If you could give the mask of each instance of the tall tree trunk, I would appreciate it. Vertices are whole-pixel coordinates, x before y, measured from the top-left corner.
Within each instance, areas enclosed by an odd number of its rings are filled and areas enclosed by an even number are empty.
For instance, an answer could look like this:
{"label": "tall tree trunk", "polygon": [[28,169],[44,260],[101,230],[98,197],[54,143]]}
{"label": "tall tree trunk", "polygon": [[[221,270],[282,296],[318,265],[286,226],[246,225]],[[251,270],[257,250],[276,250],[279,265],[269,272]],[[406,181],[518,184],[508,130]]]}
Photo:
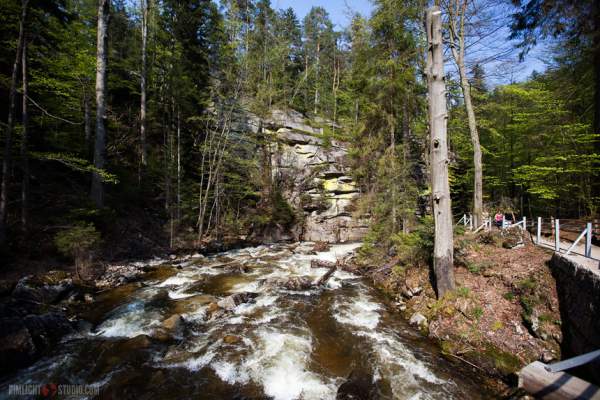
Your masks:
{"label": "tall tree trunk", "polygon": [[482,222],[483,203],[482,184],[483,173],[482,170],[482,156],[481,149],[474,110],[472,102],[470,86],[467,76],[465,62],[465,21],[468,3],[467,0],[462,0],[461,3],[457,2],[452,6],[448,7],[450,46],[452,54],[458,68],[460,79],[460,84],[462,91],[468,119],[468,123],[473,149],[474,181],[473,204],[473,208],[472,212],[474,221],[474,226],[479,227]]}
{"label": "tall tree trunk", "polygon": [[179,224],[181,218],[181,159],[181,122],[180,111],[178,108],[177,115],[177,219]]}
{"label": "tall tree trunk", "polygon": [[28,88],[27,65],[27,42],[24,40],[22,50],[22,133],[21,151],[22,167],[22,177],[21,200],[21,227],[23,232],[26,232],[29,224],[29,214],[28,210],[29,202],[29,190],[30,182],[28,150],[28,137],[29,133],[28,120]]}
{"label": "tall tree trunk", "polygon": [[[94,154],[94,166],[98,169],[104,169],[106,160],[106,93],[108,37],[108,27],[110,12],[110,0],[98,0],[97,42],[96,77],[96,130]],[[104,191],[102,179],[98,173],[94,172],[92,176],[91,198],[99,209],[104,206]]]}
{"label": "tall tree trunk", "polygon": [[319,97],[319,83],[320,61],[320,43],[321,42],[317,41],[316,55],[315,84],[314,106],[314,114],[316,115],[318,111]]}
{"label": "tall tree trunk", "polygon": [[453,270],[453,228],[448,173],[448,155],[446,121],[447,117],[446,100],[446,94],[441,26],[441,12],[438,6],[427,9],[426,20],[426,27],[428,42],[427,73],[429,97],[429,120],[431,135],[431,156],[433,208],[435,228],[434,253],[434,270],[438,297],[442,297],[448,290],[453,290],[455,286]]}
{"label": "tall tree trunk", "polygon": [[147,58],[147,38],[148,30],[149,0],[140,0],[140,5],[142,14],[141,29],[142,37],[141,60],[140,99],[140,149],[141,157],[140,161],[141,165],[140,170],[140,182],[147,166],[147,146],[146,131],[147,125],[146,117],[147,107],[146,102]]}
{"label": "tall tree trunk", "polygon": [[91,106],[91,99],[87,87],[84,90],[84,124],[85,146],[85,152],[86,158],[90,156],[92,136]]}
{"label": "tall tree trunk", "polygon": [[10,179],[10,172],[12,140],[12,136],[14,127],[15,107],[17,89],[16,88],[19,68],[25,32],[25,23],[27,12],[28,0],[22,0],[22,4],[21,17],[19,27],[19,33],[17,45],[17,50],[13,67],[11,79],[11,84],[9,92],[9,107],[5,140],[2,168],[2,182],[0,188],[0,245],[4,244],[6,240],[6,231],[8,198],[8,194]]}
{"label": "tall tree trunk", "polygon": [[459,68],[461,79],[461,85],[463,93],[466,111],[467,111],[468,123],[473,149],[474,181],[473,206],[473,212],[474,226],[479,227],[482,222],[483,203],[482,184],[483,175],[482,166],[482,157],[481,148],[479,140],[479,136],[476,124],[476,119],[472,102],[470,88],[470,84],[467,79],[464,62],[461,62]]}

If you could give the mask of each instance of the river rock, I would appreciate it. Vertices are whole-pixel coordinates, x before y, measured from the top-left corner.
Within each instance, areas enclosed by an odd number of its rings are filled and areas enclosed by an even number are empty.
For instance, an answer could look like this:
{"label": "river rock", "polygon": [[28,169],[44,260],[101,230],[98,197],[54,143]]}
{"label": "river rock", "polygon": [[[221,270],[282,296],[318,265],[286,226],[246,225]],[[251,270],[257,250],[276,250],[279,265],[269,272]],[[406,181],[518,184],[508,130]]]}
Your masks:
{"label": "river rock", "polygon": [[243,293],[237,293],[229,296],[217,302],[218,306],[226,310],[232,310],[238,306],[239,304],[246,303],[251,301],[258,296],[258,293],[245,292]]}
{"label": "river rock", "polygon": [[162,322],[160,327],[153,332],[152,336],[157,339],[161,341],[167,341],[171,339],[180,335],[184,325],[184,319],[179,314],[175,314],[170,317],[166,319]]}
{"label": "river rock", "polygon": [[58,279],[56,274],[50,273],[42,277],[30,276],[25,277],[18,281],[12,293],[12,297],[20,302],[32,305],[44,305],[53,304],[57,302],[69,291],[73,288],[72,279],[66,277],[63,279]]}
{"label": "river rock", "polygon": [[0,372],[4,373],[30,364],[34,359],[36,353],[36,349],[32,338],[22,318],[2,318],[0,321],[0,358],[2,361],[0,364]]}
{"label": "river rock", "polygon": [[57,343],[64,335],[75,332],[69,321],[63,313],[59,312],[50,312],[42,315],[29,315],[25,317],[24,322],[38,350],[41,351],[56,343]]}
{"label": "river rock", "polygon": [[427,318],[423,315],[422,314],[417,312],[418,313],[415,313],[411,316],[409,321],[410,325],[421,327],[427,325]]}
{"label": "river rock", "polygon": [[377,382],[373,377],[373,376],[364,372],[353,370],[345,381],[338,389],[336,396],[336,400],[370,400],[379,399],[380,397],[378,393]]}
{"label": "river rock", "polygon": [[232,344],[236,344],[240,342],[241,342],[241,338],[237,336],[233,335],[226,335],[225,337],[224,335],[223,341],[224,343],[232,345]]}

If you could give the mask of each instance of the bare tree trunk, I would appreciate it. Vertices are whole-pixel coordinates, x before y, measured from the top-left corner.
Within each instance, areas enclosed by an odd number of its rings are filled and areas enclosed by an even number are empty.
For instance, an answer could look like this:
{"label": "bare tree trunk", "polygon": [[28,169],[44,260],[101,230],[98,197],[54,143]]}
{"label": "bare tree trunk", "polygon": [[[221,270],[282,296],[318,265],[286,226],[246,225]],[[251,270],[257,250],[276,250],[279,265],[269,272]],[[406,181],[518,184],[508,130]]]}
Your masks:
{"label": "bare tree trunk", "polygon": [[4,244],[6,240],[6,226],[8,198],[8,192],[10,180],[11,149],[12,147],[12,136],[14,125],[17,80],[25,32],[25,23],[27,12],[28,0],[22,0],[22,4],[21,17],[19,27],[19,33],[17,45],[17,50],[13,67],[11,79],[11,84],[9,94],[9,107],[5,140],[4,154],[2,166],[2,182],[0,188],[0,245]]}
{"label": "bare tree trunk", "polygon": [[178,108],[177,117],[177,217],[178,223],[181,219],[181,123],[180,112]]}
{"label": "bare tree trunk", "polygon": [[316,56],[316,64],[315,85],[314,106],[314,114],[316,115],[318,111],[319,97],[319,83],[320,61],[320,43],[321,42],[317,41]]}
{"label": "bare tree trunk", "polygon": [[429,120],[431,135],[431,156],[433,208],[435,228],[434,259],[434,270],[438,297],[443,297],[446,292],[454,289],[455,285],[453,269],[453,232],[450,195],[448,175],[448,155],[446,121],[447,117],[446,100],[446,94],[441,26],[441,12],[438,6],[427,9],[426,20],[426,26],[428,43],[427,73],[429,97]]}
{"label": "bare tree trunk", "polygon": [[474,226],[479,227],[482,222],[483,202],[482,195],[482,156],[481,149],[474,110],[472,102],[470,86],[467,76],[465,62],[465,22],[467,7],[467,0],[463,0],[460,4],[457,2],[452,6],[448,6],[449,32],[451,42],[450,47],[460,75],[460,84],[463,94],[468,119],[468,123],[473,149],[474,180],[473,209]]}
{"label": "bare tree trunk", "polygon": [[28,125],[28,89],[27,66],[27,42],[24,40],[22,50],[22,131],[21,153],[22,163],[22,177],[21,200],[21,227],[23,232],[27,232],[27,228],[29,224],[29,215],[28,211],[29,199],[29,185],[30,187],[29,172],[28,143],[28,136],[29,132]]}
{"label": "bare tree trunk", "polygon": [[[108,38],[108,26],[110,14],[110,0],[99,0],[98,5],[97,40],[96,79],[96,129],[94,153],[94,166],[98,169],[104,169],[106,160],[106,93]],[[102,179],[98,173],[94,172],[92,175],[91,198],[94,202],[96,207],[100,208],[104,206],[104,191]]]}
{"label": "bare tree trunk", "polygon": [[146,91],[147,69],[147,38],[148,30],[149,0],[140,0],[140,6],[142,14],[141,28],[142,38],[141,58],[140,99],[140,149],[141,157],[140,161],[141,165],[140,170],[140,183],[147,165],[147,147],[146,130],[147,126],[146,116],[147,108],[146,99],[147,95]]}
{"label": "bare tree trunk", "polygon": [[92,135],[91,114],[90,96],[87,89],[88,88],[84,88],[84,123],[85,145],[85,151],[86,159],[90,154]]}

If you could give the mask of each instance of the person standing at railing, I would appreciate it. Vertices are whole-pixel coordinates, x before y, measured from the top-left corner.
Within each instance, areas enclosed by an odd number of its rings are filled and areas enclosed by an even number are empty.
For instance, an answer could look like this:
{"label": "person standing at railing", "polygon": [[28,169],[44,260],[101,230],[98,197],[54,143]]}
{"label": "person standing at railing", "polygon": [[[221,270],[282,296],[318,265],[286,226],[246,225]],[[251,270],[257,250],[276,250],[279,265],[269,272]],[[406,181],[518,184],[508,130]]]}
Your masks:
{"label": "person standing at railing", "polygon": [[501,228],[502,227],[503,215],[499,210],[495,215],[494,219],[495,223],[495,225],[499,228]]}

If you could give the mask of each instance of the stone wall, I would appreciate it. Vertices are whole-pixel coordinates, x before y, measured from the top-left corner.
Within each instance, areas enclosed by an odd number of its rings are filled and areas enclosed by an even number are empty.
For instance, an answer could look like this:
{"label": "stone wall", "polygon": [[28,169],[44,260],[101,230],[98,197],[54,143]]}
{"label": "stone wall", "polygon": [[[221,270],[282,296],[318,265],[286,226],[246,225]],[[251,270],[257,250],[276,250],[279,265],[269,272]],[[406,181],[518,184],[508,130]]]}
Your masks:
{"label": "stone wall", "polygon": [[[597,262],[589,262],[585,259],[579,260],[578,256],[568,257],[555,253],[550,262],[551,269],[556,281],[563,331],[562,355],[563,359],[583,354],[600,349],[600,272]],[[596,362],[583,367],[581,371],[587,379],[591,379],[596,383],[600,383],[600,363]]]}

